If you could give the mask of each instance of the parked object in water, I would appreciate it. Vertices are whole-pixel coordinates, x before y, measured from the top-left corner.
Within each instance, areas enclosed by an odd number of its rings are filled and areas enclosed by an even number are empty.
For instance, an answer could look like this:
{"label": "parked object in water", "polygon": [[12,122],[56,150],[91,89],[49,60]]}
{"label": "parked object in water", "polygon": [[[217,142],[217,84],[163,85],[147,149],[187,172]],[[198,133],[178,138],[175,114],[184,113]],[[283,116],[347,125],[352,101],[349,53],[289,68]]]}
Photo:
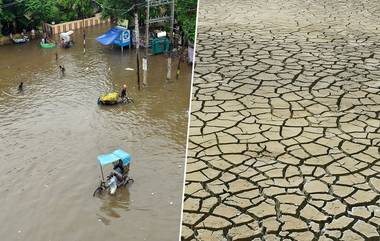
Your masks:
{"label": "parked object in water", "polygon": [[128,103],[133,102],[133,99],[129,98],[128,96],[124,96],[123,98],[119,95],[120,94],[116,92],[112,92],[105,95],[99,97],[98,100],[98,104],[105,105],[112,105],[124,103]]}
{"label": "parked object in water", "polygon": [[70,48],[74,43],[71,37],[71,35],[75,32],[71,30],[67,32],[64,32],[60,33],[60,46],[63,48]]}
{"label": "parked object in water", "polygon": [[22,38],[12,38],[13,43],[17,44],[21,44],[29,42],[29,37],[25,35],[23,35]]}
{"label": "parked object in water", "polygon": [[[101,179],[99,187],[94,191],[93,196],[104,194],[104,192],[109,192],[110,194],[114,194],[118,188],[134,182],[134,180],[129,177],[129,173],[131,160],[131,155],[123,150],[118,149],[108,154],[98,155],[97,160],[100,166],[102,179]],[[103,168],[112,164],[113,165],[113,169],[108,176],[104,178]]]}
{"label": "parked object in water", "polygon": [[56,44],[54,43],[46,43],[40,42],[40,46],[43,48],[52,49],[50,48],[55,48],[56,46]]}
{"label": "parked object in water", "polygon": [[159,37],[152,39],[152,47],[151,45],[152,54],[157,55],[155,54],[160,54],[169,52],[170,50],[170,42],[169,38],[165,37],[163,37],[157,38]]}

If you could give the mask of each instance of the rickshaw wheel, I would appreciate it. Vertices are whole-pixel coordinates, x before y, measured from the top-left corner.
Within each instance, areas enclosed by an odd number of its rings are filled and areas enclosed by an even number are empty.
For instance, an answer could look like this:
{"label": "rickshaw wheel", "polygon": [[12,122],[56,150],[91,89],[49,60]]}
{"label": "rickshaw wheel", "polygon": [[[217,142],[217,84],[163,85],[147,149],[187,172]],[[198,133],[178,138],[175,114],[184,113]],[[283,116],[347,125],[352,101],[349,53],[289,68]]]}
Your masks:
{"label": "rickshaw wheel", "polygon": [[103,193],[104,189],[104,188],[100,186],[101,187],[99,187],[94,191],[93,196],[94,197],[99,195]]}
{"label": "rickshaw wheel", "polygon": [[125,185],[128,185],[130,182],[131,184],[134,183],[134,179],[130,178],[131,179],[128,179]]}

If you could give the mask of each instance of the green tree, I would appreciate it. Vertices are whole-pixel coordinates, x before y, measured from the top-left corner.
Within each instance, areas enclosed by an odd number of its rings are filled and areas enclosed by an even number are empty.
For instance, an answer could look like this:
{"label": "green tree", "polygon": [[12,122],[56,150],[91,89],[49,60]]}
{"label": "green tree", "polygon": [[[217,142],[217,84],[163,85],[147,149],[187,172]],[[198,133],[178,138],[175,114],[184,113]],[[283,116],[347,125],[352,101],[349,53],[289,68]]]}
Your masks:
{"label": "green tree", "polygon": [[[134,6],[140,6],[144,4],[146,2],[143,0],[103,0],[101,1],[102,15],[103,17],[108,18],[109,17],[114,20],[123,19],[127,19],[131,21],[133,20],[134,16]],[[139,12],[140,14],[141,12],[141,8]]]}
{"label": "green tree", "polygon": [[62,21],[69,21],[84,18],[91,17],[97,11],[97,7],[95,3],[91,0],[57,0],[60,6],[62,14]]}
{"label": "green tree", "polygon": [[194,42],[195,36],[196,25],[197,5],[197,0],[177,0],[176,11],[177,19],[181,26],[183,31],[185,34],[186,38],[192,42]]}
{"label": "green tree", "polygon": [[57,5],[57,1],[55,0],[28,0],[26,3],[26,9],[25,9],[31,20],[31,25],[35,26],[40,24],[43,22],[48,22],[57,21],[59,18],[59,9]]}
{"label": "green tree", "polygon": [[2,6],[3,4],[2,0],[0,0],[0,37],[2,34],[2,26],[3,12]]}
{"label": "green tree", "polygon": [[7,34],[12,31],[19,31],[28,26],[29,21],[25,16],[25,1],[21,0],[2,0],[1,10],[0,21],[3,27],[2,32]]}

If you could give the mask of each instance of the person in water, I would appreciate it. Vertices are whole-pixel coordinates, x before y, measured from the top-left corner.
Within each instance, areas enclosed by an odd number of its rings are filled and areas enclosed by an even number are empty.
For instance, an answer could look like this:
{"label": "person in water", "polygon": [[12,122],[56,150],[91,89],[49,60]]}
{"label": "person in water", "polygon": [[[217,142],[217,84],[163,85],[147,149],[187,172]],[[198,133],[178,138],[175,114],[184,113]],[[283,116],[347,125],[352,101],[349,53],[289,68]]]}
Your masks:
{"label": "person in water", "polygon": [[125,85],[123,85],[123,87],[121,91],[121,94],[120,95],[122,99],[125,99],[127,96],[127,86]]}
{"label": "person in water", "polygon": [[120,158],[120,160],[117,160],[119,161],[115,163],[113,169],[116,176],[118,180],[118,181],[122,181],[123,180],[123,176],[125,171],[124,168],[123,162]]}
{"label": "person in water", "polygon": [[23,91],[23,82],[20,82],[20,83],[18,87],[19,92]]}
{"label": "person in water", "polygon": [[60,65],[59,66],[60,70],[63,76],[65,73],[65,67]]}

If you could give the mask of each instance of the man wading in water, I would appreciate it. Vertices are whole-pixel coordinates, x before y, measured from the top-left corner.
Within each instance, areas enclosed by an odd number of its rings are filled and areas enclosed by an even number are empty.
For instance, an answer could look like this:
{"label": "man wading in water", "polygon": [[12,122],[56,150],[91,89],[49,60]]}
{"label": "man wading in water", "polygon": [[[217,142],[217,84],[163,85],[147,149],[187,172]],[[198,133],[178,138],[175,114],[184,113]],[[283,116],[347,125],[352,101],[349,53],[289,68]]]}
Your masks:
{"label": "man wading in water", "polygon": [[65,69],[64,66],[59,65],[60,70],[62,75],[66,74],[65,73]]}
{"label": "man wading in water", "polygon": [[20,82],[19,86],[18,87],[18,91],[21,92],[23,91],[23,82]]}
{"label": "man wading in water", "polygon": [[127,96],[127,86],[125,85],[123,85],[123,87],[121,91],[121,95],[120,93],[121,99],[125,100],[123,99],[128,99]]}

